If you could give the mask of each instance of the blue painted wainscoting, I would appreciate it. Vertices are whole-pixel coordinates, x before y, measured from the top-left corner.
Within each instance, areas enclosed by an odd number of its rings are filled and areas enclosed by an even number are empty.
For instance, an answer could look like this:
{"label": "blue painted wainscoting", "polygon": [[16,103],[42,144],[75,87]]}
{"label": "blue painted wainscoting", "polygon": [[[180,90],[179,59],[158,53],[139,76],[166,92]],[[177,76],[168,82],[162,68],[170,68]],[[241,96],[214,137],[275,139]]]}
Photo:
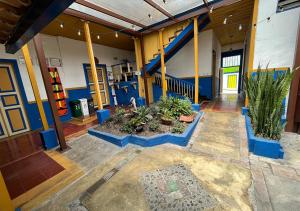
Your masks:
{"label": "blue painted wainscoting", "polygon": [[[213,98],[212,91],[212,77],[210,76],[206,76],[208,77],[200,77],[199,80],[199,91],[200,97],[204,97],[210,100],[214,99]],[[195,79],[192,77],[188,78],[181,78],[181,79],[191,83],[195,84]]]}

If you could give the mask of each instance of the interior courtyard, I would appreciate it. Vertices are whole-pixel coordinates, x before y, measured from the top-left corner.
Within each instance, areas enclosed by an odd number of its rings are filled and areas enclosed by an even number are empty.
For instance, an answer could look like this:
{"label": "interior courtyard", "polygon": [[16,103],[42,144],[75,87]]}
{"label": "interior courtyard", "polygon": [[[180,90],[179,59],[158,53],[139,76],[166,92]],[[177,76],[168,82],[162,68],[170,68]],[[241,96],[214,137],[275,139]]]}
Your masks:
{"label": "interior courtyard", "polygon": [[0,0],[0,211],[25,210],[64,210],[68,211],[101,210],[265,210],[300,210],[300,0],[133,0],[129,1],[81,0]]}

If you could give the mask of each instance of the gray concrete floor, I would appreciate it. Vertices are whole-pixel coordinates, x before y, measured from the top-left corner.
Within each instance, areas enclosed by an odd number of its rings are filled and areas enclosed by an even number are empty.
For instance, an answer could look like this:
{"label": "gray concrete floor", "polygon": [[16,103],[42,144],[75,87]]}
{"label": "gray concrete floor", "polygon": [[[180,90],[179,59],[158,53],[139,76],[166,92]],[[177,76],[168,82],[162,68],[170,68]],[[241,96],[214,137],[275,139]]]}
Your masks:
{"label": "gray concrete floor", "polygon": [[[151,210],[147,198],[142,180],[143,176],[148,172],[154,172],[160,169],[164,169],[181,164],[185,166],[196,179],[203,189],[217,201],[214,207],[207,210],[300,210],[300,176],[299,155],[297,151],[298,136],[291,134],[285,134],[282,141],[286,143],[286,160],[276,160],[259,157],[248,154],[244,118],[237,112],[211,112],[207,111],[204,118],[198,125],[187,147],[181,147],[169,144],[148,148],[142,148],[131,145],[121,148],[89,135],[85,135],[69,143],[72,149],[64,155],[80,165],[86,173],[82,178],[57,193],[39,206],[36,210],[112,210]],[[181,200],[181,190],[175,187],[177,200]]]}

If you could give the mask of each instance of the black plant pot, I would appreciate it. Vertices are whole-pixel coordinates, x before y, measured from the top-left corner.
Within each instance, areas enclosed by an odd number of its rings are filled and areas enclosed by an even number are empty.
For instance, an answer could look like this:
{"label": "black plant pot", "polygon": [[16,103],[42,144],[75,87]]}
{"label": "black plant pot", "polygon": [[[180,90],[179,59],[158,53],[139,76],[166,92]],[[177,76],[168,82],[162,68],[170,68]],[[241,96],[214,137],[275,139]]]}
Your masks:
{"label": "black plant pot", "polygon": [[135,129],[136,132],[139,133],[143,131],[143,126],[141,124],[139,127],[138,125]]}

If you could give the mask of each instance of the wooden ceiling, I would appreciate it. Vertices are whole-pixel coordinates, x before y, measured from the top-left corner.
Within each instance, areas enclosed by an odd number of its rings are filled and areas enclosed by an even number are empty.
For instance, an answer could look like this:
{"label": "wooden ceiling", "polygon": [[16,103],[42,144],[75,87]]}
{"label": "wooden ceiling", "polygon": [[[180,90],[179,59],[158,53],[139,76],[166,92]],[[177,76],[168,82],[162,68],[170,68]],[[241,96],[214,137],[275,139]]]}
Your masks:
{"label": "wooden ceiling", "polygon": [[9,36],[14,29],[17,23],[25,12],[27,8],[31,5],[31,0],[0,0],[0,43],[4,43],[8,40]]}
{"label": "wooden ceiling", "polygon": [[[211,22],[206,29],[213,29],[221,44],[222,45],[226,45],[230,44],[244,41],[251,22],[254,0],[243,0],[231,5],[219,8],[215,10],[210,14]],[[227,18],[227,23],[225,24],[223,23],[225,18]],[[242,26],[242,30],[239,30],[240,23]]]}
{"label": "wooden ceiling", "polygon": [[[69,38],[77,40],[85,41],[83,26],[83,21],[78,18],[64,14],[61,14],[44,29],[42,33],[55,36],[60,36]],[[101,25],[93,23],[89,23],[92,40],[92,42],[95,43],[111,47],[127,50],[134,50],[134,45],[133,40],[130,36],[123,33],[118,32],[118,38],[115,37],[115,31],[111,29]],[[79,29],[81,33],[79,37],[78,33]],[[63,28],[60,27],[60,24],[63,24]],[[100,39],[97,39],[98,34],[100,37]]]}

